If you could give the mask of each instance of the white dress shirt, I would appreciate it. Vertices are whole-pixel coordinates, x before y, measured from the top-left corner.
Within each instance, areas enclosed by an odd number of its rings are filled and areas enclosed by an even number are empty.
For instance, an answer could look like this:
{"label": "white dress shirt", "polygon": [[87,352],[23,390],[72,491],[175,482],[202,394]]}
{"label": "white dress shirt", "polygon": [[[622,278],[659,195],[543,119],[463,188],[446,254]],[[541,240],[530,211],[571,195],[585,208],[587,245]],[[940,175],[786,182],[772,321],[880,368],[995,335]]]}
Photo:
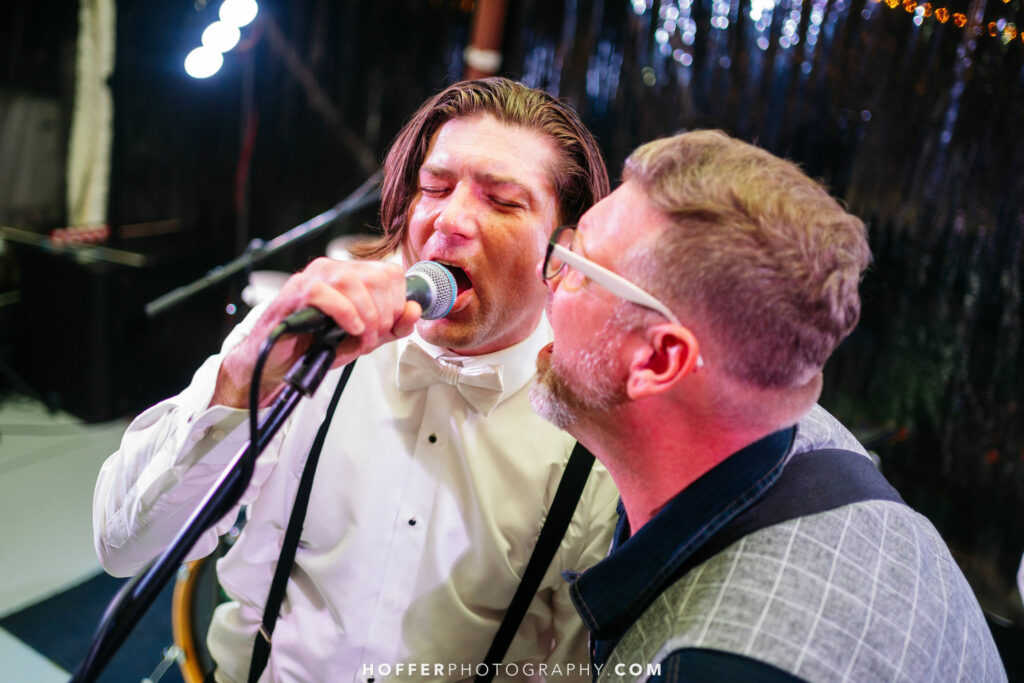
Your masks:
{"label": "white dress shirt", "polygon": [[[504,391],[486,417],[466,402],[455,386],[443,382],[404,392],[395,385],[399,355],[413,342],[435,357],[445,352],[414,335],[360,358],[338,406],[320,457],[301,541],[276,629],[264,681],[456,680],[470,678],[486,652],[528,561],[574,441],[530,411],[527,396],[537,352],[551,337],[545,320],[529,338],[506,350],[478,357],[454,357],[467,366],[500,365]],[[223,468],[248,439],[247,412],[210,404],[222,355],[242,339],[260,312],[258,308],[226,339],[222,353],[207,360],[182,393],[145,411],[131,424],[118,451],[102,467],[94,497],[95,544],[103,566],[116,576],[135,573],[171,540]],[[302,402],[258,460],[253,480],[241,503],[248,505],[246,525],[239,539],[218,565],[219,580],[232,600],[216,608],[207,645],[218,664],[218,680],[245,681],[252,648],[303,466],[340,375],[340,368],[329,373],[314,396]],[[593,565],[607,553],[618,494],[605,469],[596,463],[576,514],[504,661],[528,666],[503,668],[501,679],[524,680],[547,669],[549,681],[568,671],[589,680],[586,636],[559,572]],[[236,517],[231,513],[200,540],[188,559],[209,555]]]}

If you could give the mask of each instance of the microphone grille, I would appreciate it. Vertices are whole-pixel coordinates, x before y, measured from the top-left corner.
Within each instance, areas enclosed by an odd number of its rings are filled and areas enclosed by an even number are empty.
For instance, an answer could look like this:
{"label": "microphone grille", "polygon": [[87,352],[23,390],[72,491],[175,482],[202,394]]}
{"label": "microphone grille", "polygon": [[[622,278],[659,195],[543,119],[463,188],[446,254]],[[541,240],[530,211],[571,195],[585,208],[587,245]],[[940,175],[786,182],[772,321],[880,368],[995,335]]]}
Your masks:
{"label": "microphone grille", "polygon": [[444,317],[451,309],[457,294],[457,287],[454,277],[449,270],[439,263],[432,261],[421,261],[408,268],[406,275],[419,275],[427,282],[431,292],[429,305],[424,308],[421,317],[430,320]]}

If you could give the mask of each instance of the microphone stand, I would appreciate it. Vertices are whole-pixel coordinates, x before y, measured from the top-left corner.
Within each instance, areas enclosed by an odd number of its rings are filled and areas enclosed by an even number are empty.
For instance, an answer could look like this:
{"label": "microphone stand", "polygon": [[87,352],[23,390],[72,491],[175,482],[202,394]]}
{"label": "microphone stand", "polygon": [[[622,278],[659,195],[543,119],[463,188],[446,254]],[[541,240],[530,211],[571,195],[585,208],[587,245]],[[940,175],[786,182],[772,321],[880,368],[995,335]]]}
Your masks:
{"label": "microphone stand", "polygon": [[204,532],[231,510],[247,488],[254,471],[255,461],[303,397],[314,393],[333,361],[335,349],[346,333],[331,325],[326,325],[314,334],[314,340],[304,356],[292,366],[285,379],[286,385],[259,423],[256,444],[251,442],[239,451],[169,546],[141,572],[125,585],[107,608],[100,622],[87,655],[70,679],[72,683],[94,682],[101,672],[163,588],[176,573],[188,552]]}
{"label": "microphone stand", "polygon": [[[72,683],[92,682],[96,679],[163,588],[176,573],[188,552],[203,534],[232,509],[242,496],[252,478],[256,460],[302,398],[313,394],[333,361],[335,350],[345,333],[332,325],[326,324],[313,331],[313,342],[305,354],[289,371],[285,379],[285,386],[258,424],[256,443],[250,442],[237,453],[168,547],[122,588],[108,606],[100,622],[88,653],[70,679]],[[254,239],[243,255],[226,264],[213,269],[200,279],[172,291],[146,304],[144,313],[152,318],[197,293],[271,256],[284,248],[314,235],[339,218],[352,213],[378,199],[382,171],[377,171],[346,198],[329,210],[312,218],[265,243]]]}
{"label": "microphone stand", "polygon": [[192,283],[179,287],[147,303],[144,308],[147,317],[151,319],[192,296],[266,259],[287,247],[315,235],[333,222],[374,202],[381,196],[378,187],[382,177],[382,171],[378,170],[347,197],[330,209],[287,231],[267,242],[257,239],[251,241],[243,254],[225,264],[217,266]]}

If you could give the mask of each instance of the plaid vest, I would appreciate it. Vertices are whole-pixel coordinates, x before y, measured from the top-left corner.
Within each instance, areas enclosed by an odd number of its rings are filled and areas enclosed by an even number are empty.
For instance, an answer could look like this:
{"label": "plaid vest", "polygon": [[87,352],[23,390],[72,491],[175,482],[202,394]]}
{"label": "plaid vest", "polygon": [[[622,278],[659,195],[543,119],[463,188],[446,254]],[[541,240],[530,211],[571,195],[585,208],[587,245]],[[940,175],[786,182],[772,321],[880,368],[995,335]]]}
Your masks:
{"label": "plaid vest", "polygon": [[810,681],[1007,681],[1006,674],[977,600],[937,531],[927,519],[901,503],[871,499],[759,529],[689,571],[660,595],[622,637],[601,673],[600,681],[647,680],[648,664],[658,664],[674,651],[685,648],[708,648],[736,653],[763,661]]}

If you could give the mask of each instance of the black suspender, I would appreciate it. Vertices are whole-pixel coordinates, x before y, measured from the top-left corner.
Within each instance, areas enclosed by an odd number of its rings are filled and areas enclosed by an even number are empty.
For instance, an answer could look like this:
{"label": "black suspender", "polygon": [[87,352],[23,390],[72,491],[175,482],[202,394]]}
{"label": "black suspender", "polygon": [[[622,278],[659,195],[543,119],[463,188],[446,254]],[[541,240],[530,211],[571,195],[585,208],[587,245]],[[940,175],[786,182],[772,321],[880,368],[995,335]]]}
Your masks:
{"label": "black suspender", "polygon": [[317,463],[339,399],[355,365],[355,360],[345,367],[312,447],[301,477],[292,512],[286,531],[280,556],[269,592],[261,624],[254,643],[248,678],[250,683],[255,683],[265,669],[269,656],[272,635],[284,596],[304,522]]}
{"label": "black suspender", "polygon": [[[497,665],[501,663],[568,527],[594,462],[593,455],[577,442],[569,459],[536,544],[522,578],[484,660],[488,670],[486,675],[478,675],[476,680],[483,683],[492,681]],[[272,635],[285,593],[305,517],[317,463],[338,402],[354,366],[354,360],[344,370],[313,444],[298,487],[291,517],[287,527],[280,556],[268,595],[261,624],[254,643],[248,678],[249,683],[256,683],[266,667],[270,652]]]}
{"label": "black suspender", "polygon": [[593,455],[581,444],[577,443],[565,468],[548,514],[517,590],[512,599],[501,624],[484,659],[487,669],[486,674],[475,676],[476,683],[488,683],[495,677],[497,665],[501,663],[535,594],[564,536],[583,491],[594,461]]}

